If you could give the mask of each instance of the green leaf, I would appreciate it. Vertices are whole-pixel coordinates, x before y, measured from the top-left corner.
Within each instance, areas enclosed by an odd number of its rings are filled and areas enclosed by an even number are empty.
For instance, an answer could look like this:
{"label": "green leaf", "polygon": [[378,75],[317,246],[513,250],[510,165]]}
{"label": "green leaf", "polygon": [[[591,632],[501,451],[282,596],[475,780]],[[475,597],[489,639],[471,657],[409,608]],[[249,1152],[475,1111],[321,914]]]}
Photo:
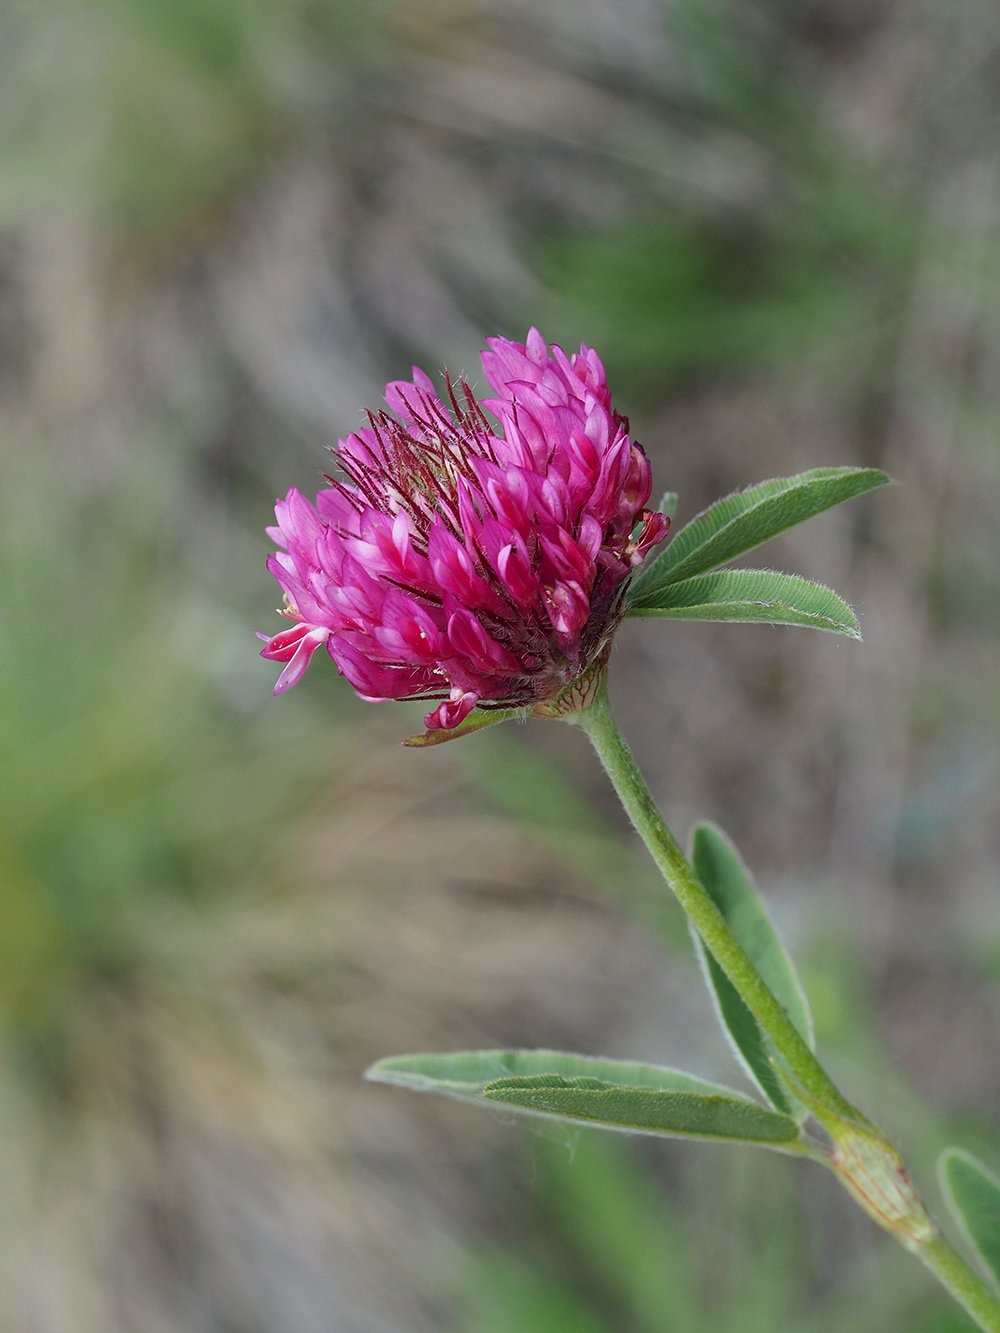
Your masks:
{"label": "green leaf", "polygon": [[798,1141],[797,1122],[760,1106],[738,1092],[669,1068],[628,1061],[615,1061],[554,1051],[488,1050],[392,1057],[379,1061],[366,1072],[369,1079],[469,1100],[499,1102],[517,1109],[631,1131],[785,1145]]}
{"label": "green leaf", "polygon": [[[731,840],[720,828],[708,822],[697,825],[692,834],[691,861],[696,873],[754,965],[811,1048],[814,1041],[808,1005],[792,961],[768,918],[751,876]],[[785,1089],[773,1066],[767,1041],[739,994],[696,936],[695,941],[722,1023],[753,1079],[777,1110],[800,1117],[806,1113]]]}
{"label": "green leaf", "polygon": [[421,1054],[390,1057],[378,1061],[365,1073],[369,1080],[467,1099],[479,1099],[487,1086],[501,1080],[539,1075],[557,1075],[566,1079],[589,1078],[608,1084],[622,1084],[633,1088],[737,1097],[742,1094],[673,1069],[631,1061],[619,1061],[549,1050],[522,1050],[498,1049],[439,1054]]}
{"label": "green leaf", "polygon": [[990,1171],[971,1153],[955,1148],[947,1148],[939,1158],[939,1171],[943,1189],[952,1212],[974,1249],[996,1281],[1000,1282],[1000,1179]]}
{"label": "green leaf", "polygon": [[722,1139],[784,1146],[799,1141],[799,1127],[791,1117],[774,1113],[736,1094],[707,1096],[691,1092],[659,1091],[618,1086],[588,1077],[565,1079],[557,1075],[545,1074],[530,1077],[499,1080],[486,1086],[483,1097],[526,1111],[628,1131],[707,1139]]}
{"label": "green leaf", "polygon": [[768,570],[744,570],[740,569],[701,574],[676,583],[666,584],[647,595],[642,605],[631,607],[628,613],[633,616],[693,620],[798,625],[843,634],[856,639],[861,638],[856,616],[847,603],[827,586],[800,577]]}
{"label": "green leaf", "polygon": [[881,470],[846,467],[816,469],[790,477],[768,480],[719,500],[682,528],[664,550],[641,570],[630,587],[629,600],[634,609],[657,603],[659,591],[666,585],[724,565],[780,533],[832,507],[889,481]]}

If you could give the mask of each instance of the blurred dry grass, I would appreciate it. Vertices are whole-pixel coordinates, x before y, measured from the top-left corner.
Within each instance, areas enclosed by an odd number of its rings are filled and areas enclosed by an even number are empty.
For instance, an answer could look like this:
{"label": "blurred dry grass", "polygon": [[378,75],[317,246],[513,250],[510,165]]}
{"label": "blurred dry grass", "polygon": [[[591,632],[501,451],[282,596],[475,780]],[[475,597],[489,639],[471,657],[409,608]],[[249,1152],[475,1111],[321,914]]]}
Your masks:
{"label": "blurred dry grass", "polygon": [[[0,988],[3,1327],[35,1333],[126,1330],[371,1333],[375,1330],[826,1329],[957,1329],[904,1263],[877,1293],[866,1264],[873,1237],[820,1184],[698,1150],[657,1146],[638,1169],[663,1181],[635,1238],[611,1204],[633,1167],[582,1139],[569,1174],[563,1139],[518,1139],[507,1122],[361,1085],[370,1058],[407,1048],[546,1043],[724,1068],[682,947],[666,966],[677,923],[621,907],[633,880],[647,909],[651,884],[569,729],[528,728],[429,756],[400,754],[407,710],[356,706],[328,671],[276,702],[250,636],[273,602],[260,533],[271,494],[314,483],[329,445],[411,360],[472,370],[482,335],[540,324],[550,337],[598,345],[658,473],[689,515],[723,489],[820,463],[880,464],[903,484],[785,539],[770,558],[837,585],[863,612],[864,648],[784,631],[626,626],[614,670],[622,718],[675,825],[709,813],[736,836],[800,952],[826,1048],[926,1169],[947,1131],[997,1153],[1000,916],[997,909],[997,668],[998,34],[991,5],[770,3],[750,10],[717,0],[500,6],[483,0],[355,7],[332,0],[6,3],[0,73],[4,167],[0,196],[0,393],[8,634],[1,645]],[[644,1255],[646,1303],[617,1288],[582,1218],[605,1213],[607,1250]],[[771,1196],[770,1284],[753,1282],[736,1218]]]}

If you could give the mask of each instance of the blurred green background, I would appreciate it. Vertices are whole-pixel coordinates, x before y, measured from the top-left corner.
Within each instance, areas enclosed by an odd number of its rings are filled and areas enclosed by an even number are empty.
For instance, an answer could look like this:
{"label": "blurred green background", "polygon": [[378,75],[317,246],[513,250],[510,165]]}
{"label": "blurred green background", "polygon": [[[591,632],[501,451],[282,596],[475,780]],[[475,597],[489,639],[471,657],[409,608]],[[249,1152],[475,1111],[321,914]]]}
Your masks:
{"label": "blurred green background", "polygon": [[395,1051],[517,1044],[657,1060],[732,1080],[676,911],[665,902],[574,732],[537,723],[416,755],[398,748],[421,710],[361,705],[327,664],[278,701],[252,632],[275,627],[263,532],[274,494],[317,485],[330,446],[411,362],[475,374],[482,337],[539,324],[550,339],[597,345],[663,489],[680,491],[682,521],[719,493],[783,472],[841,462],[882,466],[902,483],[775,542],[768,559],[835,585],[861,610],[864,646],[782,629],[633,623],[621,632],[612,683],[624,726],[675,828],[715,817],[739,842],[801,964],[824,1048],[848,1092],[894,1133],[934,1203],[933,1158],[950,1138],[1000,1162],[1000,945],[998,777],[1000,401],[1000,28],[989,0],[761,0],[364,0],[1,0],[0,12],[0,436],[4,629],[0,650],[0,1323],[14,1333],[814,1333],[951,1333],[968,1325],[816,1169],[734,1150],[567,1133],[361,1083],[368,1062]]}

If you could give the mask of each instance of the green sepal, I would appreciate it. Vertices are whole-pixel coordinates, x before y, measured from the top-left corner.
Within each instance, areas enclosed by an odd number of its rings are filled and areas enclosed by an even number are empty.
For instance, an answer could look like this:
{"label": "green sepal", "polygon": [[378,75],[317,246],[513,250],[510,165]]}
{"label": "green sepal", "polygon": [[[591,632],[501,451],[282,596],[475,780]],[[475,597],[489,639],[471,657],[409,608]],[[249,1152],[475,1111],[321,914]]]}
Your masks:
{"label": "green sepal", "polygon": [[836,505],[888,482],[889,478],[879,470],[848,467],[818,468],[793,476],[768,480],[717,501],[683,527],[662,551],[639,571],[629,589],[629,602],[634,609],[657,603],[662,587],[727,564],[771,538]]}
{"label": "green sepal", "polygon": [[[699,879],[756,968],[811,1049],[814,1043],[810,1011],[794,965],[768,916],[751,875],[730,838],[716,825],[706,822],[694,827],[691,843],[691,863]],[[778,1074],[768,1041],[747,1006],[696,934],[694,940],[721,1022],[739,1057],[765,1096],[777,1110],[803,1120],[808,1110],[791,1093]]]}
{"label": "green sepal", "polygon": [[971,1153],[951,1146],[941,1154],[938,1166],[942,1187],[951,1211],[975,1252],[996,1283],[1000,1284],[1000,1179]]}
{"label": "green sepal", "polygon": [[795,625],[843,634],[856,639],[861,637],[856,615],[841,597],[825,585],[797,576],[769,570],[740,570],[706,573],[660,587],[640,604],[631,606],[627,614],[635,617]]}
{"label": "green sepal", "polygon": [[447,729],[441,728],[429,730],[412,736],[403,741],[403,745],[412,748],[422,748],[441,744],[458,739],[506,721],[525,718],[528,714],[524,708],[512,709],[474,710],[464,721],[454,728]]}

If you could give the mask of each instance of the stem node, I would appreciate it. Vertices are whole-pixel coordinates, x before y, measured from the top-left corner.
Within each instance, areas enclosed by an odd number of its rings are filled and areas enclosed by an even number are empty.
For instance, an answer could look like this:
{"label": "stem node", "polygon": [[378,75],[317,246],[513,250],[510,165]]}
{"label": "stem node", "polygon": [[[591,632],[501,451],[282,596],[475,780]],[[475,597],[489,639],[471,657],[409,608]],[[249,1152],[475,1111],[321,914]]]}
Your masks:
{"label": "stem node", "polygon": [[937,1228],[924,1206],[894,1146],[882,1135],[847,1125],[841,1129],[828,1127],[834,1142],[834,1151],[828,1162],[848,1191],[859,1205],[875,1222],[895,1236],[907,1248],[916,1252],[931,1242],[938,1234]]}

